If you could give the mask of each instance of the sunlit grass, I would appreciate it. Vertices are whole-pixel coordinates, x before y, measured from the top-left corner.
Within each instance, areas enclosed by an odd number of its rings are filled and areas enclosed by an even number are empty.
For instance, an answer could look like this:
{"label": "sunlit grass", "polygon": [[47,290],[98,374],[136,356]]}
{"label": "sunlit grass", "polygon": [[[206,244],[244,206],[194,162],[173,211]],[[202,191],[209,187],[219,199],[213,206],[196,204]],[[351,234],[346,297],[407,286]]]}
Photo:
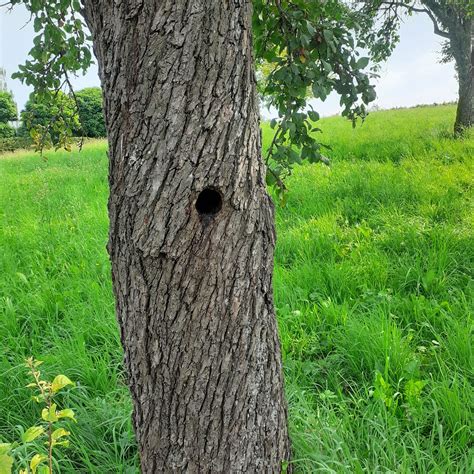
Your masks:
{"label": "sunlit grass", "polygon": [[[474,139],[455,140],[449,135],[455,111],[452,105],[373,113],[363,126],[353,130],[348,122],[335,117],[322,121],[322,139],[331,145],[332,168],[315,165],[298,167],[288,183],[290,195],[285,209],[277,206],[278,239],[274,280],[275,298],[283,348],[295,466],[298,472],[472,472],[474,467],[472,441],[472,344],[474,233]],[[61,472],[137,472],[136,448],[130,421],[131,406],[122,371],[122,356],[115,318],[107,251],[107,163],[105,142],[89,143],[82,153],[46,153],[47,161],[30,153],[18,153],[0,158],[0,441],[17,437],[16,424],[25,426],[37,419],[37,405],[28,401],[27,378],[20,364],[29,354],[44,361],[49,373],[64,373],[79,383],[67,404],[77,408],[78,424],[72,428],[72,445],[60,460]],[[264,143],[270,143],[269,128],[264,124]]]}

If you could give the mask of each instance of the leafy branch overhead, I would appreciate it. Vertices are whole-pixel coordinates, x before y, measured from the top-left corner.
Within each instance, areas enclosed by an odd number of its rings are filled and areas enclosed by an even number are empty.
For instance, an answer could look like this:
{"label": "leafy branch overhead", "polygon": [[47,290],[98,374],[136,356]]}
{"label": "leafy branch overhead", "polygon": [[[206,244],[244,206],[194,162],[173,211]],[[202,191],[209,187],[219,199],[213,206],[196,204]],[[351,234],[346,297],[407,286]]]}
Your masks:
{"label": "leafy branch overhead", "polygon": [[16,5],[21,4],[30,12],[30,18],[36,35],[33,40],[33,46],[29,53],[29,58],[12,77],[19,79],[24,83],[34,88],[34,93],[38,100],[56,109],[58,113],[54,117],[48,127],[34,130],[33,138],[39,149],[49,145],[49,136],[53,133],[60,137],[55,146],[69,148],[68,140],[72,134],[72,130],[77,126],[69,109],[63,108],[64,100],[60,92],[65,89],[73,98],[76,103],[75,96],[71,83],[71,76],[80,72],[85,73],[92,63],[91,40],[81,13],[81,3],[77,0],[32,0],[26,1],[12,0],[2,5],[12,8]]}
{"label": "leafy branch overhead", "polygon": [[[313,98],[324,100],[333,91],[339,94],[344,115],[354,121],[366,115],[366,105],[375,99],[375,89],[370,83],[371,74],[366,71],[369,64],[369,57],[359,57],[359,50],[367,47],[360,33],[360,26],[353,12],[340,0],[328,0],[324,2],[301,0],[254,0],[253,28],[254,34],[255,56],[261,79],[260,91],[266,103],[277,109],[279,118],[271,123],[276,132],[266,157],[268,171],[268,183],[275,185],[281,191],[285,190],[284,180],[294,164],[307,160],[314,162],[325,160],[322,151],[323,145],[314,134],[321,131],[315,125],[320,115],[311,107],[309,100]],[[36,34],[29,58],[14,76],[33,87],[45,102],[55,103],[58,99],[58,90],[68,87],[72,94],[70,75],[87,70],[91,63],[91,41],[81,13],[81,3],[77,0],[33,0],[25,1],[13,0],[4,5],[23,4],[30,12]]]}
{"label": "leafy branch overhead", "polygon": [[26,1],[12,0],[5,5],[15,6],[17,4],[23,4],[30,13],[36,35],[33,40],[33,46],[29,53],[30,58],[24,64],[19,66],[19,71],[12,76],[18,78],[25,83],[34,87],[36,93],[48,95],[64,86],[69,84],[69,76],[80,71],[86,72],[92,62],[91,44],[87,29],[81,14],[81,3],[77,0],[32,0]]}
{"label": "leafy branch overhead", "polygon": [[370,83],[371,73],[365,71],[369,64],[369,57],[359,56],[359,50],[367,47],[360,33],[360,27],[352,11],[339,0],[331,0],[324,2],[309,2],[305,0],[276,0],[272,2],[257,0],[254,4],[253,28],[256,59],[261,81],[259,89],[267,104],[277,109],[279,118],[271,123],[275,134],[266,158],[269,171],[268,180],[270,184],[276,184],[280,190],[284,190],[284,178],[291,173],[291,166],[306,159],[312,162],[324,160],[322,152],[323,144],[316,139],[314,133],[321,131],[313,124],[319,120],[319,115],[308,101],[313,98],[324,101],[333,90],[339,95],[344,116],[350,118],[354,124],[357,117],[365,117],[366,107],[376,96],[374,88]]}

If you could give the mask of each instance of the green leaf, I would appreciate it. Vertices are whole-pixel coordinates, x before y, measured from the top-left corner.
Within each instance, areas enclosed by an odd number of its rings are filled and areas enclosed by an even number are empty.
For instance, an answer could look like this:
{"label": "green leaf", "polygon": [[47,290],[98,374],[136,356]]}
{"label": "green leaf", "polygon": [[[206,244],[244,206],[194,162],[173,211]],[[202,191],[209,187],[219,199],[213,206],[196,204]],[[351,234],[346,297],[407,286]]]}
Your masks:
{"label": "green leaf", "polygon": [[409,402],[413,402],[419,399],[423,389],[426,386],[427,382],[422,380],[412,380],[412,379],[407,381],[404,390],[405,395]]}
{"label": "green leaf", "polygon": [[71,433],[63,428],[58,428],[52,433],[51,438],[55,441],[64,436],[67,436]]}
{"label": "green leaf", "polygon": [[319,120],[320,118],[319,114],[315,111],[308,111],[308,115],[311,120],[315,122]]}
{"label": "green leaf", "polygon": [[68,440],[64,440],[62,441],[54,441],[52,442],[53,446],[61,446],[68,447],[70,445],[70,441]]}
{"label": "green leaf", "polygon": [[41,403],[43,402],[45,397],[42,394],[37,396],[32,396],[31,398],[37,403]]}
{"label": "green leaf", "polygon": [[275,175],[269,170],[267,170],[266,177],[266,182],[268,186],[272,186],[276,184],[277,182]]}
{"label": "green leaf", "polygon": [[366,91],[365,94],[366,100],[367,98],[367,103],[370,102],[374,101],[376,98],[376,93],[374,87],[370,86],[369,86]]}
{"label": "green leaf", "polygon": [[74,386],[74,384],[69,378],[64,375],[57,375],[53,381],[51,387],[53,394],[56,393],[63,388],[69,385]]}
{"label": "green leaf", "polygon": [[331,43],[334,39],[334,35],[332,31],[328,29],[326,29],[323,31],[323,35],[326,41],[326,42]]}
{"label": "green leaf", "polygon": [[68,418],[74,420],[72,421],[76,421],[74,411],[71,409],[65,409],[57,412],[56,414],[59,419],[62,418]]}
{"label": "green leaf", "polygon": [[13,458],[10,456],[6,454],[1,454],[0,457],[0,474],[11,474],[13,463]]}
{"label": "green leaf", "polygon": [[0,455],[5,454],[7,454],[10,450],[12,446],[10,443],[0,443]]}
{"label": "green leaf", "polygon": [[36,474],[39,464],[48,459],[46,455],[40,454],[35,454],[31,460],[30,463],[30,468],[32,472],[32,474]]}
{"label": "green leaf", "polygon": [[323,60],[322,61],[323,67],[325,72],[328,74],[332,72],[332,68],[330,64],[327,62]]}
{"label": "green leaf", "polygon": [[22,436],[22,441],[26,443],[33,441],[44,433],[44,427],[40,426],[34,426],[29,428],[28,428]]}
{"label": "green leaf", "polygon": [[41,464],[38,469],[37,474],[50,474],[48,466]]}
{"label": "green leaf", "polygon": [[364,69],[369,63],[370,58],[368,57],[362,57],[360,58],[359,58],[356,64],[356,68],[359,69]]}
{"label": "green leaf", "polygon": [[53,422],[58,421],[59,417],[59,413],[60,412],[56,413],[56,409],[57,405],[53,403],[48,411],[48,408],[44,408],[42,411],[42,419],[45,421],[49,422]]}

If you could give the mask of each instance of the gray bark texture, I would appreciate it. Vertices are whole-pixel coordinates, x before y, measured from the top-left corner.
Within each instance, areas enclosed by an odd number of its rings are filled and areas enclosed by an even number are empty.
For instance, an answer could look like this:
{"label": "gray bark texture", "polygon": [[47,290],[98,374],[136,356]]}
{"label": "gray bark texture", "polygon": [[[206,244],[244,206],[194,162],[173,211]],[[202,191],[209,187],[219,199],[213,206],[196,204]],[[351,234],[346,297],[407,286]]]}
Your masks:
{"label": "gray bark texture", "polygon": [[286,403],[284,398],[281,354],[272,297],[273,248],[275,243],[273,206],[265,188],[265,171],[261,156],[261,144],[251,40],[251,0],[84,0],[84,14],[92,34],[104,95],[104,104],[109,143],[110,217],[109,251],[111,260],[117,312],[134,409],[134,426],[139,445],[143,473],[174,472],[280,472],[289,455]]}
{"label": "gray bark texture", "polygon": [[456,64],[456,70],[458,75],[459,87],[459,96],[454,129],[456,134],[462,133],[466,129],[473,126],[474,122],[474,20],[469,18],[465,20],[464,24],[460,24],[453,32],[453,36],[450,41],[451,43]]}

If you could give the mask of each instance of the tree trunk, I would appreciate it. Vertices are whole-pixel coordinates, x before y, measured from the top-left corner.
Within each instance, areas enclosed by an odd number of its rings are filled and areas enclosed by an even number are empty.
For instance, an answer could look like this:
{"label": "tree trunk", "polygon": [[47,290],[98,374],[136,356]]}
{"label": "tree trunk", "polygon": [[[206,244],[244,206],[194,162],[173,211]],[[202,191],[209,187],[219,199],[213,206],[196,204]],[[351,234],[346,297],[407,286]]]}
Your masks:
{"label": "tree trunk", "polygon": [[459,134],[474,124],[474,23],[471,19],[466,19],[467,26],[463,28],[460,27],[453,33],[459,37],[451,40],[451,44],[453,49],[453,54],[455,58],[459,84],[459,97],[454,128],[455,134]]}
{"label": "tree trunk", "polygon": [[175,472],[279,472],[289,457],[286,405],[284,397],[281,356],[272,298],[274,231],[273,206],[265,188],[251,40],[251,0],[105,0],[101,2],[86,0],[84,14],[91,30],[103,88],[110,157],[109,245],[117,312],[134,410],[134,424],[144,473]]}

